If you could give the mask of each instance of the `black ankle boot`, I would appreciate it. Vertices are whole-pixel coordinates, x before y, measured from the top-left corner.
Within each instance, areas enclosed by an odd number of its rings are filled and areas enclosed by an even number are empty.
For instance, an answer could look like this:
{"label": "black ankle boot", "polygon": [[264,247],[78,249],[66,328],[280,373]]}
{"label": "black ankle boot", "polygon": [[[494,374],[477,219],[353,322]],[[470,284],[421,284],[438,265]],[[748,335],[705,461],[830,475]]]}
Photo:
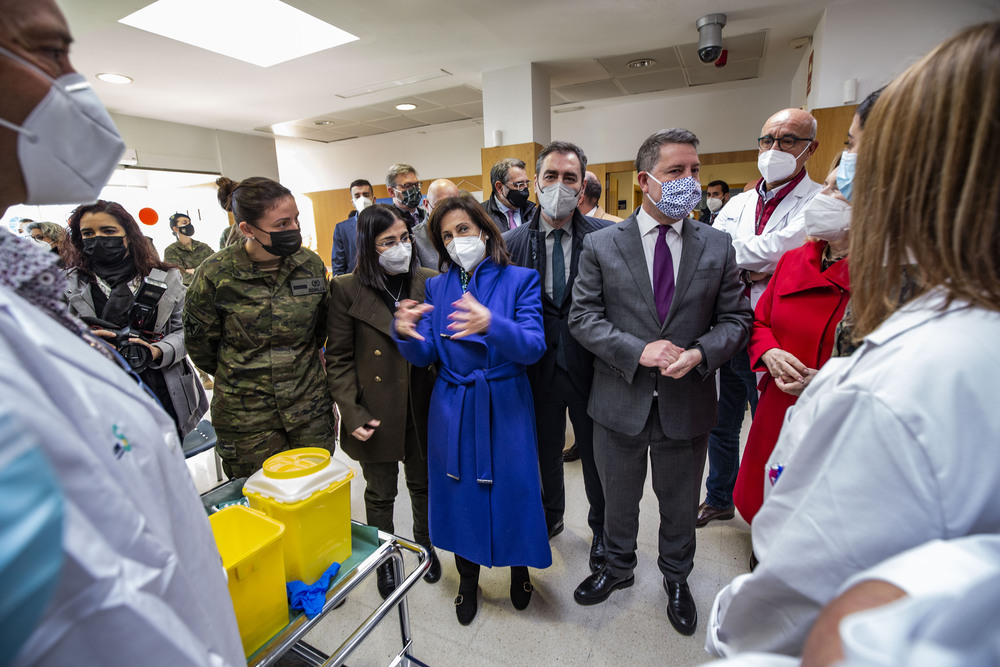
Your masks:
{"label": "black ankle boot", "polygon": [[391,561],[381,564],[377,569],[377,587],[380,595],[384,601],[397,587]]}
{"label": "black ankle boot", "polygon": [[460,584],[458,594],[455,600],[457,619],[464,626],[469,625],[474,619],[478,610],[478,585],[480,566],[457,555],[455,555],[456,567],[460,575]]}
{"label": "black ankle boot", "polygon": [[511,575],[510,596],[513,606],[518,610],[524,610],[530,602],[532,591],[534,590],[529,578],[528,568],[523,566],[515,566],[511,568]]}

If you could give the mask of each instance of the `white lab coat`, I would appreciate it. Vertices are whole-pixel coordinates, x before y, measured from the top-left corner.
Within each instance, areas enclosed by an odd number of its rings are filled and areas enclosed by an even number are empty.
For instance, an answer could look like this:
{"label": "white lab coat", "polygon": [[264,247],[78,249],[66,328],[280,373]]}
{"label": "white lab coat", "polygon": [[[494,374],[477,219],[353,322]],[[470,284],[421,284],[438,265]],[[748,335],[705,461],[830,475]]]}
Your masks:
{"label": "white lab coat", "polygon": [[752,573],[735,578],[716,598],[710,617],[706,649],[720,657],[751,650],[798,655],[818,612],[850,576],[903,551],[934,539],[1000,532],[1000,411],[995,408],[1000,392],[1000,314],[954,302],[945,309],[943,295],[935,291],[912,302],[872,333],[851,357],[829,360],[785,418],[781,435],[768,464],[785,466],[752,526],[753,544],[761,565]]}
{"label": "white lab coat", "polygon": [[[784,253],[802,245],[806,237],[802,210],[823,187],[813,181],[806,175],[777,206],[760,235],[756,235],[756,208],[759,197],[755,189],[735,195],[719,212],[712,226],[730,234],[733,240],[737,264],[740,269],[771,274]],[[751,305],[754,309],[769,281],[767,278],[753,284],[751,291]]]}
{"label": "white lab coat", "polygon": [[[909,665],[933,665],[937,667],[991,667],[1000,663],[1000,535],[980,534],[947,541],[935,540],[900,554],[850,578],[841,588],[838,595],[860,582],[870,580],[886,581],[905,591],[906,597],[892,603],[846,616],[838,626],[845,657],[838,667],[889,667]],[[799,664],[799,659],[775,654],[743,653],[733,659],[711,663],[715,667],[791,667]]]}
{"label": "white lab coat", "polygon": [[172,420],[127,374],[81,339],[5,287],[0,289],[0,402],[16,410],[38,438],[60,481],[66,504],[63,539],[64,560],[59,583],[44,616],[15,659],[14,665],[189,666],[246,664],[220,560],[205,513],[183,459]]}

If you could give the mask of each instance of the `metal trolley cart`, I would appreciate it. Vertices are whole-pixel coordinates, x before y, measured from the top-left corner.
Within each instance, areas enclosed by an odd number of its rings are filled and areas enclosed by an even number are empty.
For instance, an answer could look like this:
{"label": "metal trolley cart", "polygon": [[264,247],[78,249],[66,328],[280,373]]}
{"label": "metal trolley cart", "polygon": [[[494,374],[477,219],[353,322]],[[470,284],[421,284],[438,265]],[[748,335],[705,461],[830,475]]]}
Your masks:
{"label": "metal trolley cart", "polygon": [[[327,594],[322,612],[310,620],[301,612],[292,612],[290,623],[247,659],[249,667],[265,667],[276,664],[287,653],[295,654],[301,661],[314,666],[339,667],[393,609],[398,608],[402,647],[389,664],[418,667],[427,667],[411,655],[412,641],[406,595],[430,567],[429,552],[421,545],[352,520],[352,556],[343,563]],[[387,562],[391,563],[396,581],[401,582],[391,595],[358,626],[331,656],[326,656],[302,640],[326,615],[345,601],[349,593],[376,572],[377,568]],[[211,512],[221,504],[232,503],[242,498],[244,478],[229,481],[204,494],[202,499],[207,511]],[[415,553],[419,561],[417,567],[404,579],[403,552]]]}

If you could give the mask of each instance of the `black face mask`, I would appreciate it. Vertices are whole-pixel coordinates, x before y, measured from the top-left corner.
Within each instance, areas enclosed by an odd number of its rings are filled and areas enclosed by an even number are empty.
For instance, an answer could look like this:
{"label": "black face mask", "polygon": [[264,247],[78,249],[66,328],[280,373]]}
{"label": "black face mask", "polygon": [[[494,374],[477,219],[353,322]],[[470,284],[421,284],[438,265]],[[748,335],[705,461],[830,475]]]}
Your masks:
{"label": "black face mask", "polygon": [[300,229],[296,228],[288,230],[269,232],[271,245],[266,245],[256,239],[263,249],[274,256],[281,257],[287,257],[296,253],[302,247],[302,239]]}
{"label": "black face mask", "polygon": [[82,239],[83,247],[83,253],[89,257],[92,263],[98,266],[109,266],[120,262],[126,257],[128,250],[124,243],[124,237],[114,236],[95,236]]}
{"label": "black face mask", "polygon": [[529,196],[529,191],[527,187],[522,190],[508,189],[507,193],[506,198],[514,208],[520,209],[528,202]]}
{"label": "black face mask", "polygon": [[193,224],[189,224],[176,228],[179,233],[189,237],[193,235],[195,230]]}

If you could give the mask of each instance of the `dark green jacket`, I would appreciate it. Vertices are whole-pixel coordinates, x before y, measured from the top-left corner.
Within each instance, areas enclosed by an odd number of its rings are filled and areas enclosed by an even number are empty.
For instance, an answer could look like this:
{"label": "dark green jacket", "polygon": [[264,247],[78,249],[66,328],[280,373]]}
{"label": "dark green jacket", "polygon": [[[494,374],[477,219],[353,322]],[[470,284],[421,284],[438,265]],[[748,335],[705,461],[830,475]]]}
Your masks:
{"label": "dark green jacket", "polygon": [[295,427],[333,409],[319,352],[325,342],[328,298],[326,271],[322,259],[306,248],[283,260],[276,278],[256,268],[241,243],[223,249],[206,260],[196,272],[188,291],[184,314],[184,328],[188,354],[198,367],[216,378],[211,414],[215,427],[247,433]]}
{"label": "dark green jacket", "polygon": [[193,239],[189,248],[178,241],[176,241],[167,247],[164,252],[164,261],[175,265],[181,268],[181,276],[184,285],[188,287],[193,279],[193,274],[187,272],[186,269],[196,269],[209,257],[215,252],[209,245]]}

